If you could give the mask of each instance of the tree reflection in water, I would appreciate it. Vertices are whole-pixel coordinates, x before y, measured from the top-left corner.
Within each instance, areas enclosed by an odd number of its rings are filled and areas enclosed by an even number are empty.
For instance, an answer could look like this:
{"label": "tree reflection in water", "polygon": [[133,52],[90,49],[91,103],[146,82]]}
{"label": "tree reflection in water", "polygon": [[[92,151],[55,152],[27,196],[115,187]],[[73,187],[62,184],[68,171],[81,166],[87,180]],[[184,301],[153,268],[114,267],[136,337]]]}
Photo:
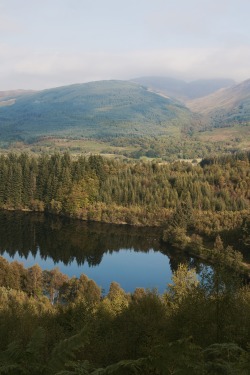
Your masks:
{"label": "tree reflection in water", "polygon": [[[160,228],[140,228],[124,225],[112,225],[97,223],[86,222],[36,213],[0,211],[0,254],[7,254],[12,258],[22,257],[22,259],[27,259],[31,254],[34,258],[38,255],[44,261],[53,261],[55,266],[60,262],[67,266],[76,262],[79,267],[87,264],[90,267],[98,266],[102,262],[104,254],[109,254],[118,255],[119,251],[121,256],[120,261],[124,263],[124,267],[129,267],[127,262],[140,262],[139,257],[132,256],[126,257],[121,250],[128,249],[132,249],[134,253],[150,253],[150,261],[160,262],[159,257],[152,258],[152,252],[165,254],[166,258],[164,257],[169,264],[172,272],[177,269],[179,263],[186,263],[198,266],[196,262],[183,253],[166,247],[160,240],[162,232]],[[156,265],[151,272],[157,272]],[[164,280],[165,287],[167,283],[167,276]],[[138,272],[131,270],[129,277],[132,277],[131,272]],[[146,259],[142,257],[142,263]],[[139,272],[144,272],[140,268]]]}

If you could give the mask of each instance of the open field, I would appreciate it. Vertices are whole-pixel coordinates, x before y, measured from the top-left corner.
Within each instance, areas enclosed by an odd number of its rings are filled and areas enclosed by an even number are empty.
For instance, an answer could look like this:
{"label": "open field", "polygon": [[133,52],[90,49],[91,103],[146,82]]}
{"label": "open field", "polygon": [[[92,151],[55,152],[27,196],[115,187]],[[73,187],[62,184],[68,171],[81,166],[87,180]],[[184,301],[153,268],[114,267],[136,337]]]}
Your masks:
{"label": "open field", "polygon": [[15,142],[11,143],[8,147],[4,147],[0,143],[0,153],[5,154],[9,152],[13,152],[17,153],[24,152],[37,154],[44,153],[52,154],[55,152],[64,152],[69,151],[72,155],[85,154],[85,155],[92,154],[102,154],[111,157],[116,157],[118,156],[122,157],[123,152],[133,152],[139,149],[135,146],[126,146],[122,147],[110,145],[110,143],[99,140],[82,139],[78,140],[62,138],[56,138],[50,137],[36,142],[31,144],[27,144],[23,142]]}
{"label": "open field", "polygon": [[248,125],[242,126],[244,125],[236,125],[233,127],[212,129],[208,131],[199,133],[198,139],[203,142],[226,142],[228,147],[236,147],[241,150],[250,150],[250,126]]}

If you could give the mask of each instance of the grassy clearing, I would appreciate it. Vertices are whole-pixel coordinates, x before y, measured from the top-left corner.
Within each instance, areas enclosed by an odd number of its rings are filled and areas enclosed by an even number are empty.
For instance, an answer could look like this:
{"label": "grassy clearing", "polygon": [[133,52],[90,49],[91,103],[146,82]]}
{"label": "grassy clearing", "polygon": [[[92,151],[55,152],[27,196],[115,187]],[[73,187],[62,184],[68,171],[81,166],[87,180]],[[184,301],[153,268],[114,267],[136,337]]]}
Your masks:
{"label": "grassy clearing", "polygon": [[226,128],[221,128],[213,129],[209,131],[203,132],[198,134],[198,139],[203,142],[227,142],[228,146],[235,147],[239,149],[244,150],[250,149],[250,126],[248,125],[244,126],[240,125],[235,125],[234,127]]}
{"label": "grassy clearing", "polygon": [[82,139],[78,140],[62,138],[55,138],[51,137],[36,142],[31,144],[27,144],[22,142],[13,142],[8,146],[0,145],[0,153],[5,154],[9,152],[13,152],[18,153],[25,152],[34,154],[38,154],[43,153],[52,154],[55,152],[64,152],[69,151],[72,155],[85,154],[85,155],[97,153],[109,157],[123,157],[123,153],[136,151],[139,148],[135,146],[128,146],[122,147],[110,145],[110,143],[99,140]]}

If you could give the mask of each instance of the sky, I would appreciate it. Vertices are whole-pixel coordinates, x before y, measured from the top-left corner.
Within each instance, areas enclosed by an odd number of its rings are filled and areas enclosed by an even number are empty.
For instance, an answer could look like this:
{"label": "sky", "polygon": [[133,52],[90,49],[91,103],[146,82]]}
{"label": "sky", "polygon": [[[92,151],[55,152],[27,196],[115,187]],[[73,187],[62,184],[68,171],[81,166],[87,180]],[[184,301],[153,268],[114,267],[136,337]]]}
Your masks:
{"label": "sky", "polygon": [[162,76],[183,79],[187,81],[206,78],[231,78],[239,82],[250,78],[250,0],[67,0],[0,0],[0,91],[15,89],[43,89],[71,84],[100,80],[115,79],[125,80],[143,76]]}

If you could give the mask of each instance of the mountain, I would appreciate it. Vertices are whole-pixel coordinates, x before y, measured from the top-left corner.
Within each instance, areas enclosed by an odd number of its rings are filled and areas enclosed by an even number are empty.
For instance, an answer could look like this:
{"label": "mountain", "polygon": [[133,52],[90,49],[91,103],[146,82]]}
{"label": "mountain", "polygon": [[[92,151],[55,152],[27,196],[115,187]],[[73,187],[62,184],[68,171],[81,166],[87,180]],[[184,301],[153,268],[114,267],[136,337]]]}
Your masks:
{"label": "mountain", "polygon": [[35,92],[32,90],[26,90],[19,89],[15,90],[10,90],[4,91],[0,91],[0,100],[2,101],[3,98],[14,98],[18,96],[27,94],[28,93]]}
{"label": "mountain", "polygon": [[36,138],[45,136],[74,137],[79,138],[83,137],[104,138],[126,136],[133,137],[150,135],[154,136],[168,134],[171,128],[179,128],[196,124],[196,117],[186,107],[175,100],[158,95],[136,83],[125,81],[100,81],[82,84],[78,84],[18,95],[10,98],[8,105],[0,106],[0,136],[2,140],[14,140],[31,141]]}
{"label": "mountain", "polygon": [[170,97],[183,100],[182,99],[186,97],[185,90],[187,84],[186,82],[181,80],[168,77],[161,77],[154,76],[150,77],[140,77],[132,79],[131,81],[146,87],[147,88],[158,93],[160,93]]}
{"label": "mountain", "polygon": [[[188,84],[179,80],[158,78],[157,90],[148,85],[152,77],[148,77],[147,85],[128,81],[102,81],[59,87],[36,92],[19,90],[0,93],[0,150],[8,148],[19,153],[20,149],[35,152],[49,152],[69,150],[75,153],[100,153],[140,158],[144,156],[152,158],[160,157],[164,160],[174,160],[178,158],[197,158],[207,156],[212,152],[217,153],[239,150],[250,150],[250,80],[225,88],[221,88],[212,94],[194,99],[189,99],[193,96],[202,95],[230,81],[194,81]],[[180,100],[180,95],[185,95],[185,105]]]}
{"label": "mountain", "polygon": [[213,125],[217,127],[224,126],[228,126],[233,125],[239,123],[241,124],[250,123],[250,79],[226,89],[222,89],[208,96],[187,102],[187,106],[194,112],[201,114],[207,119],[211,121]]}
{"label": "mountain", "polygon": [[20,89],[16,90],[12,90],[4,91],[0,91],[0,107],[8,106],[14,104],[15,102],[16,97],[34,92],[33,90],[23,90]]}
{"label": "mountain", "polygon": [[193,81],[187,84],[186,89],[186,96],[191,99],[193,99],[203,97],[211,94],[223,88],[227,88],[233,86],[236,82],[230,79],[201,79],[199,80]]}
{"label": "mountain", "polygon": [[[223,152],[239,150],[250,150],[250,79],[235,85],[234,81],[225,79],[207,80],[199,80],[187,83],[183,81],[160,77],[143,77],[135,80],[149,88],[152,92],[157,92],[163,95],[177,99],[188,107],[193,114],[197,114],[200,122],[200,126],[190,127],[188,132],[184,133],[192,136],[183,142],[187,142],[189,149],[196,149],[196,153],[203,157],[206,153],[216,152],[220,153]],[[206,152],[200,150],[206,148]],[[189,152],[185,155],[191,155]]]}
{"label": "mountain", "polygon": [[202,79],[193,81],[188,83],[182,80],[175,79],[166,77],[140,77],[132,80],[132,81],[149,88],[154,91],[179,100],[185,102],[189,100],[206,96],[222,88],[226,88],[234,85],[236,83],[230,79]]}

